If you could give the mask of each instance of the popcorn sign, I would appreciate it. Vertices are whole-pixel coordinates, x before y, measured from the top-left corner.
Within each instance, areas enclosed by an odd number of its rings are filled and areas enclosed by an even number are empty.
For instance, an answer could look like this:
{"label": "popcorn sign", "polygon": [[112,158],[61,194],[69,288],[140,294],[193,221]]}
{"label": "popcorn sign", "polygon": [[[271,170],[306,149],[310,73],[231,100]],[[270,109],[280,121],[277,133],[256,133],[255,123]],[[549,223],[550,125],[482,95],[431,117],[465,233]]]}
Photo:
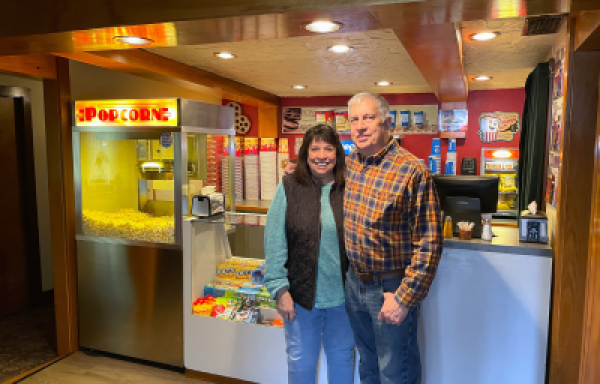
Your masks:
{"label": "popcorn sign", "polygon": [[75,120],[75,126],[178,126],[178,104],[177,99],[128,99],[126,100],[104,100],[78,101],[74,102]]}

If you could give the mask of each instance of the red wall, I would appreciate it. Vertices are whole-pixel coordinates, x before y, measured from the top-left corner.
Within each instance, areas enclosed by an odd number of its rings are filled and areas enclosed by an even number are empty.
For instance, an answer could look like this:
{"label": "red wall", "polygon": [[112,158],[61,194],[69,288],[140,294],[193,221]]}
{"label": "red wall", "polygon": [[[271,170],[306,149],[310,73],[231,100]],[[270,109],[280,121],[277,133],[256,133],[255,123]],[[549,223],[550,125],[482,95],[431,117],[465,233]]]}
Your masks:
{"label": "red wall", "polygon": [[[258,107],[248,105],[244,104],[240,104],[242,108],[242,114],[246,116],[249,120],[251,124],[251,127],[248,133],[244,135],[236,134],[236,136],[240,136],[252,138],[258,137]],[[232,100],[222,99],[222,105],[226,105]]]}
{"label": "red wall", "polygon": [[[520,124],[522,124],[522,112],[525,99],[525,93],[523,88],[516,89],[492,90],[473,91],[469,92],[468,106],[469,118],[469,127],[466,139],[457,139],[457,173],[460,174],[460,166],[462,157],[475,157],[477,161],[478,175],[480,171],[481,149],[485,147],[494,148],[518,148],[519,144],[520,132],[516,133],[511,142],[501,141],[485,145],[478,136],[479,126],[479,117],[482,113],[499,111],[506,112],[517,112],[520,117]],[[323,97],[304,97],[282,98],[282,107],[345,107],[351,96],[325,96]],[[419,158],[426,160],[431,153],[431,147],[432,139],[441,135],[423,135],[404,135],[403,146]],[[428,105],[437,104],[439,109],[439,103],[434,94],[421,94],[381,94],[392,105]],[[296,137],[302,137],[302,135],[281,135],[282,138],[289,137],[290,152],[293,151],[293,144]],[[442,138],[442,164],[445,163],[447,140]],[[350,140],[349,136],[342,136],[342,140]],[[292,153],[289,157],[295,157]]]}

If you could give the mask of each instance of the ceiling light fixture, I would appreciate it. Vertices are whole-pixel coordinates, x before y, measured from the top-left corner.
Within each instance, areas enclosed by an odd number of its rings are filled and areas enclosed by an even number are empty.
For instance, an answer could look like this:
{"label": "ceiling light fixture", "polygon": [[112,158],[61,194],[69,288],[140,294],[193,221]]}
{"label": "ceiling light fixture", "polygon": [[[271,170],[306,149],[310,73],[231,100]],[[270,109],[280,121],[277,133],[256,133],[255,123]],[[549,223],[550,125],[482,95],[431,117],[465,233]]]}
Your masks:
{"label": "ceiling light fixture", "polygon": [[376,83],[376,85],[381,86],[388,86],[392,84],[391,82],[387,81],[380,81]]}
{"label": "ceiling light fixture", "polygon": [[469,37],[471,40],[480,41],[486,41],[491,40],[495,38],[501,34],[498,32],[481,32],[479,33],[475,33],[470,35]]}
{"label": "ceiling light fixture", "polygon": [[347,45],[343,45],[339,44],[341,45],[334,45],[328,48],[328,51],[335,53],[345,53],[353,51],[353,47]]}
{"label": "ceiling light fixture", "polygon": [[493,77],[484,75],[478,75],[480,76],[472,77],[472,80],[477,81],[489,81]]}
{"label": "ceiling light fixture", "polygon": [[218,52],[213,54],[215,55],[213,56],[223,59],[231,59],[236,58],[236,55],[226,52]]}
{"label": "ceiling light fixture", "polygon": [[293,85],[292,88],[295,89],[299,90],[306,89],[307,87],[303,85]]}
{"label": "ceiling light fixture", "polygon": [[320,20],[322,21],[314,21],[305,25],[304,28],[308,31],[316,33],[327,33],[336,31],[340,29],[344,25],[339,22]]}
{"label": "ceiling light fixture", "polygon": [[113,39],[118,42],[127,44],[132,45],[142,46],[147,45],[151,45],[154,41],[148,38],[136,36],[114,36]]}

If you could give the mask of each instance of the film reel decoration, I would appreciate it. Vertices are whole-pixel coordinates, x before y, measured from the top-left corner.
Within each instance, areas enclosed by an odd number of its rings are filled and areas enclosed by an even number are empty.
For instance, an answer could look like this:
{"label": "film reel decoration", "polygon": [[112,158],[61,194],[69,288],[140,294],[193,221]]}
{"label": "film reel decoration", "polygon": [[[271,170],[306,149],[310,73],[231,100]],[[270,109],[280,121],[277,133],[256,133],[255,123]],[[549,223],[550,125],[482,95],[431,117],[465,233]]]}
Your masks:
{"label": "film reel decoration", "polygon": [[234,108],[235,116],[235,126],[234,126],[236,133],[243,135],[248,133],[251,127],[251,123],[247,116],[242,114],[242,108],[240,104],[235,102],[230,102],[226,105]]}

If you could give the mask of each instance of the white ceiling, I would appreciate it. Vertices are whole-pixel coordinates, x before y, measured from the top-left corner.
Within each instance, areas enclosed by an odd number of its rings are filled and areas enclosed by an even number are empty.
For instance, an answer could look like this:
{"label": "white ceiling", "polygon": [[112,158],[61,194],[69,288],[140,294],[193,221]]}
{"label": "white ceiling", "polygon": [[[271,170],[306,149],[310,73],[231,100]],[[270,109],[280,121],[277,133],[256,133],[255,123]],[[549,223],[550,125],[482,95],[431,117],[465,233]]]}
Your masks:
{"label": "white ceiling", "polygon": [[[363,91],[394,93],[430,92],[430,88],[404,48],[392,30],[378,30],[364,32],[310,36],[271,40],[157,48],[150,51],[182,63],[196,67],[281,96],[289,96],[348,95]],[[345,54],[337,54],[326,51],[329,46],[343,43],[353,46],[355,51]],[[215,58],[213,53],[225,51],[238,55],[236,59],[226,60]],[[391,81],[393,85],[386,87],[378,87],[374,83],[381,80]],[[306,85],[308,89],[299,91],[290,87],[296,84]]]}
{"label": "white ceiling", "polygon": [[[463,39],[463,47],[464,65],[468,76],[486,75],[492,76],[492,80],[485,82],[469,81],[469,90],[512,88],[524,87],[528,75],[538,63],[547,61],[552,47],[559,35],[555,34],[532,36],[521,36],[525,21],[524,17],[516,19],[500,19],[466,22],[462,22],[460,26]],[[501,33],[496,39],[485,42],[471,41],[468,36],[479,31],[496,31]]]}
{"label": "white ceiling", "polygon": [[[280,96],[305,96],[348,95],[365,91],[385,93],[421,93],[432,92],[429,86],[392,30],[371,31],[256,41],[250,41],[189,46],[166,47],[147,49],[154,53],[185,64],[202,69]],[[538,62],[546,61],[557,34],[522,38],[521,33],[525,19],[499,19],[486,21],[464,22],[460,25],[463,37],[464,64],[468,77],[483,74],[493,76],[490,82],[469,82],[469,90],[486,89],[515,88],[524,86],[526,78]],[[495,40],[484,42],[472,42],[468,37],[471,33],[483,30],[496,31],[502,33]],[[326,51],[329,46],[342,43],[351,45],[355,51],[345,54],[336,54]],[[230,60],[217,59],[213,53],[224,51],[236,54],[237,58]],[[374,83],[381,80],[391,81],[392,85],[388,87],[378,87]],[[295,90],[290,87],[296,84],[307,85],[306,90]]]}

